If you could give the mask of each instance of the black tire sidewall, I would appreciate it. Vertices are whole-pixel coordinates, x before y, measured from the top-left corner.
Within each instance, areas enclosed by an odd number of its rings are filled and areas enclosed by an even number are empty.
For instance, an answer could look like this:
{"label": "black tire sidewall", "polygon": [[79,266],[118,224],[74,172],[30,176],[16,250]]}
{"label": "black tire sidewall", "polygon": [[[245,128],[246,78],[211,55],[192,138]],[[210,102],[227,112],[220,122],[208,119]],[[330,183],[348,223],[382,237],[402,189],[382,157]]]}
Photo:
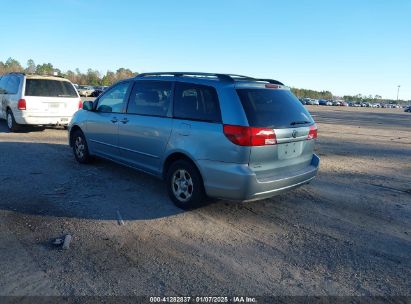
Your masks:
{"label": "black tire sidewall", "polygon": [[[7,127],[9,130],[9,131],[13,132],[18,130],[18,125],[15,120],[14,116],[11,110],[9,110],[11,109],[7,110],[6,117],[6,123]],[[10,128],[8,124],[8,117],[10,114],[12,122],[12,127]]]}
{"label": "black tire sidewall", "polygon": [[[85,137],[82,131],[78,130],[75,130],[72,136],[72,147],[75,158],[79,163],[85,164],[90,162],[91,161],[91,157],[89,153],[87,142]],[[75,147],[75,142],[78,137],[81,137],[84,143],[85,147],[84,153],[82,158],[79,158],[76,152]]]}
{"label": "black tire sidewall", "polygon": [[[188,161],[184,160],[178,160],[172,163],[167,172],[167,176],[166,181],[168,194],[169,196],[176,206],[184,210],[188,210],[193,209],[200,207],[203,203],[205,199],[205,194],[203,182],[201,175],[195,165]],[[172,185],[172,179],[174,172],[180,169],[185,169],[190,175],[193,181],[193,193],[191,198],[186,202],[182,202],[176,198],[173,192]]]}

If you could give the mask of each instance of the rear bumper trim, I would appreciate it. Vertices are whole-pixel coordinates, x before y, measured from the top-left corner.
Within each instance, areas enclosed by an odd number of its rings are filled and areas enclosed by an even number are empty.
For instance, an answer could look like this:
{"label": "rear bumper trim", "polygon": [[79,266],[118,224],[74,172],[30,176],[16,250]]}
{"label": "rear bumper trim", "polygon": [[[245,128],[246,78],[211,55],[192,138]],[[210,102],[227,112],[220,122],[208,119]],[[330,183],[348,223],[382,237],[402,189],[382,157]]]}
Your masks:
{"label": "rear bumper trim", "polygon": [[295,171],[289,171],[286,175],[267,177],[262,181],[259,181],[256,176],[247,165],[223,164],[219,162],[213,162],[209,161],[205,162],[200,161],[199,163],[203,176],[207,178],[203,182],[208,196],[231,200],[248,201],[263,199],[276,195],[310,182],[316,175],[318,171],[320,159],[317,155],[313,154],[310,164],[305,168]]}

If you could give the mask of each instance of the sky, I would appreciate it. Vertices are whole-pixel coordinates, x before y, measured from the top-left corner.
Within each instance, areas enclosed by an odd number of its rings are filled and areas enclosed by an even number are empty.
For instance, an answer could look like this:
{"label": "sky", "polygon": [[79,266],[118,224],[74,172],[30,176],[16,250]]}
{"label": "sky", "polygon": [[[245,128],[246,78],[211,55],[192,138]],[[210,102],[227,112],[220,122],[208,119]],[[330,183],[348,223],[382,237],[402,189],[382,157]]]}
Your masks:
{"label": "sky", "polygon": [[0,0],[2,32],[0,42],[0,62],[12,57],[25,66],[28,59],[33,59],[36,64],[49,63],[64,71],[78,68],[84,72],[89,68],[96,69],[103,73],[123,67],[139,72],[172,71],[185,71],[231,73],[256,77],[277,79],[292,87],[330,91],[337,96],[362,94],[367,95],[380,95],[384,98],[396,99],[398,84],[400,99],[411,100],[411,0],[252,0],[173,0],[58,0]]}

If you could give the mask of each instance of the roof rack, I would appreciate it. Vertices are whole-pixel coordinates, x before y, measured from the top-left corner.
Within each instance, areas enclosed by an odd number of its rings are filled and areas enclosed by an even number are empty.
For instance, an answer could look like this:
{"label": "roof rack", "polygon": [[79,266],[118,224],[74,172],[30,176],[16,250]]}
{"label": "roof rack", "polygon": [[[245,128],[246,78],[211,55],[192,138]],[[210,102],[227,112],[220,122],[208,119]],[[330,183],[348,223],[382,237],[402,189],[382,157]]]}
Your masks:
{"label": "roof rack", "polygon": [[247,76],[232,74],[228,74],[228,76],[229,76],[235,80],[248,81],[258,81],[267,82],[273,84],[284,85],[282,82],[272,79],[255,78]]}
{"label": "roof rack", "polygon": [[190,72],[154,72],[152,73],[143,73],[136,76],[136,78],[147,77],[165,76],[184,77],[205,77],[203,78],[212,77],[216,78],[221,81],[233,83],[237,80],[244,81],[262,81],[274,84],[285,85],[277,80],[270,79],[266,79],[252,78],[252,77],[233,74],[208,73]]}
{"label": "roof rack", "polygon": [[136,76],[137,78],[142,77],[163,76],[167,76],[182,77],[186,76],[191,77],[205,77],[203,78],[209,77],[213,77],[217,78],[222,81],[230,82],[234,82],[232,78],[225,74],[209,73],[189,72],[156,72],[152,73],[143,73]]}

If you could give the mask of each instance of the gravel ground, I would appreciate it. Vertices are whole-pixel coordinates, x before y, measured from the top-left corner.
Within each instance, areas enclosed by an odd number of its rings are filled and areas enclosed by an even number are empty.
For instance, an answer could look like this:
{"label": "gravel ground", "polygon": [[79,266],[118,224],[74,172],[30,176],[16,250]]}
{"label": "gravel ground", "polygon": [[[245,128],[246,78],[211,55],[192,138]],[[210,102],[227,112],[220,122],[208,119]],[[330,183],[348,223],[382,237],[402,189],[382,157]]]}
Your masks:
{"label": "gravel ground", "polygon": [[[317,152],[321,158],[320,172],[313,182],[296,190],[267,200],[245,203],[217,201],[194,211],[185,212],[175,207],[168,199],[163,182],[151,177],[103,160],[98,160],[91,165],[77,165],[67,144],[66,130],[55,128],[40,130],[30,129],[20,133],[7,133],[4,120],[0,124],[0,295],[267,295],[374,295],[390,296],[411,295],[411,115],[400,110],[326,107],[309,107],[319,126]],[[59,249],[50,244],[52,240],[70,233],[73,238],[69,250]],[[120,226],[119,214],[125,224]]]}

